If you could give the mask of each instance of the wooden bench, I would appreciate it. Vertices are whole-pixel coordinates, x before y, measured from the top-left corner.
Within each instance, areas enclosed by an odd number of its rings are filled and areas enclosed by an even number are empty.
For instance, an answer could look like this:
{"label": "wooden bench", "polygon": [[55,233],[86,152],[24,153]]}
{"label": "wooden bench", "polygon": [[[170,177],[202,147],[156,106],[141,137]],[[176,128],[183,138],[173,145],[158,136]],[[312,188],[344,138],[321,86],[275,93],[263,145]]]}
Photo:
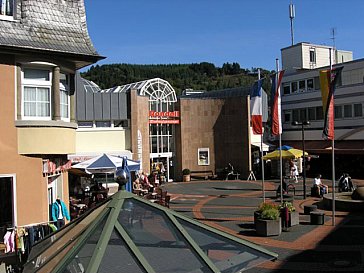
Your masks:
{"label": "wooden bench", "polygon": [[204,180],[212,179],[216,178],[216,176],[212,170],[207,170],[203,171],[191,171],[190,174],[191,179],[206,179]]}

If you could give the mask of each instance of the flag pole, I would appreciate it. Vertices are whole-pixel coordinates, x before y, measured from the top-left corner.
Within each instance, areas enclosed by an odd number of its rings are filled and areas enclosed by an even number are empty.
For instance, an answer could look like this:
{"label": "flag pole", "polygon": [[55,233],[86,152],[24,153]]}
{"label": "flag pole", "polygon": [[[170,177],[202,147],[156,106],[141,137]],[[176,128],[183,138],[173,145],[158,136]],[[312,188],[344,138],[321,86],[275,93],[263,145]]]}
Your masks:
{"label": "flag pole", "polygon": [[[265,203],[265,193],[264,176],[264,168],[263,151],[263,134],[264,132],[262,127],[261,141],[260,145],[261,151],[261,156],[262,180],[262,189],[263,199],[263,203]],[[262,91],[261,96],[262,96],[261,103],[261,109],[263,109],[263,93]],[[260,69],[258,69],[258,80],[262,79],[261,78]],[[262,121],[263,119],[263,112],[262,114]]]}
{"label": "flag pole", "polygon": [[[335,226],[335,137],[333,134],[332,141],[332,225]],[[330,84],[331,86],[332,72],[332,50],[333,49],[329,48],[329,52],[330,56],[329,55],[330,65]],[[333,128],[333,133],[334,131],[335,117],[333,117],[333,124],[332,122]],[[334,97],[331,99],[334,100]]]}
{"label": "flag pole", "polygon": [[[283,162],[282,157],[282,147],[281,132],[281,128],[279,128],[279,143],[280,151],[279,149],[280,163],[280,200],[282,204],[283,202],[283,173],[282,166]],[[277,57],[276,59],[276,68],[277,72],[276,77],[278,77],[279,69],[279,61]],[[280,97],[280,90],[278,96]],[[278,79],[277,82],[276,80],[277,84],[278,84]],[[277,110],[280,111],[280,109]],[[278,86],[277,88],[279,88]]]}

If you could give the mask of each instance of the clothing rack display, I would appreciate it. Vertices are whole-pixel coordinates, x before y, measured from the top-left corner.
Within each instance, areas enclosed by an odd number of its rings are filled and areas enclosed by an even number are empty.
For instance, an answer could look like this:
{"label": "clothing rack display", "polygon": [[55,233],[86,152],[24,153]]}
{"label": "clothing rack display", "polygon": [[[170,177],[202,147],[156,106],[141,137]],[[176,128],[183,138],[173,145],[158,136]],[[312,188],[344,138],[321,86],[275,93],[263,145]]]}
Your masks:
{"label": "clothing rack display", "polygon": [[6,266],[21,268],[27,260],[31,249],[34,244],[41,240],[45,237],[57,230],[56,226],[54,225],[54,221],[48,221],[42,222],[29,224],[20,226],[9,227],[3,239],[5,247],[5,253],[0,255],[0,264],[4,262]]}

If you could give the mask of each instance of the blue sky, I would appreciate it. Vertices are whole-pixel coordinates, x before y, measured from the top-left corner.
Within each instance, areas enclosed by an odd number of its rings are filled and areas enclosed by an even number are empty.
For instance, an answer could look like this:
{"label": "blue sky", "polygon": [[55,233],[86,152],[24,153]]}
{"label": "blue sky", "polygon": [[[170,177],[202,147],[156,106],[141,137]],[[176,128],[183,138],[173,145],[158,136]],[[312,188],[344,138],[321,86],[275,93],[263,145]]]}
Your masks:
{"label": "blue sky", "polygon": [[[271,70],[275,68],[275,59],[280,57],[280,49],[291,45],[290,24],[288,13],[289,0],[135,0],[85,0],[88,30],[95,47],[99,53],[107,58],[97,64],[123,63],[138,64],[175,64],[203,62],[210,62],[220,67],[226,62],[238,62],[242,68],[260,67]],[[292,0],[296,10],[296,17],[294,21],[294,42],[309,42],[318,44],[333,45],[331,29],[336,28],[335,44],[338,49],[353,51],[355,59],[364,58],[364,0]]]}

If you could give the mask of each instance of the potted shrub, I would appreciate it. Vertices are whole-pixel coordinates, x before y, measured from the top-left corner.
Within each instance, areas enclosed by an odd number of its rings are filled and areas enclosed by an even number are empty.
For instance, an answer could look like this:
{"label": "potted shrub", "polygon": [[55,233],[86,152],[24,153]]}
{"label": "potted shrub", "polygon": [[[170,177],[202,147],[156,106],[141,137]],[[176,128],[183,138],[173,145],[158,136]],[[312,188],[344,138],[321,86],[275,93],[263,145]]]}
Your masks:
{"label": "potted shrub", "polygon": [[276,205],[272,203],[268,203],[265,202],[261,203],[256,211],[254,211],[254,224],[256,224],[256,220],[261,217],[261,213],[265,210],[272,208],[276,207],[274,206]]}
{"label": "potted shrub", "polygon": [[292,203],[287,201],[284,201],[279,207],[279,209],[281,213],[282,221],[282,225],[284,225],[286,227],[291,227],[299,224],[299,214],[296,210]]}
{"label": "potted shrub", "polygon": [[256,222],[256,232],[258,235],[265,236],[271,236],[280,235],[282,230],[280,212],[278,207],[273,204],[264,204],[264,203],[260,206],[262,210],[259,216],[257,217]]}
{"label": "potted shrub", "polygon": [[182,170],[183,178],[183,182],[189,182],[190,180],[190,173],[191,173],[190,169],[186,169],[188,168]]}

